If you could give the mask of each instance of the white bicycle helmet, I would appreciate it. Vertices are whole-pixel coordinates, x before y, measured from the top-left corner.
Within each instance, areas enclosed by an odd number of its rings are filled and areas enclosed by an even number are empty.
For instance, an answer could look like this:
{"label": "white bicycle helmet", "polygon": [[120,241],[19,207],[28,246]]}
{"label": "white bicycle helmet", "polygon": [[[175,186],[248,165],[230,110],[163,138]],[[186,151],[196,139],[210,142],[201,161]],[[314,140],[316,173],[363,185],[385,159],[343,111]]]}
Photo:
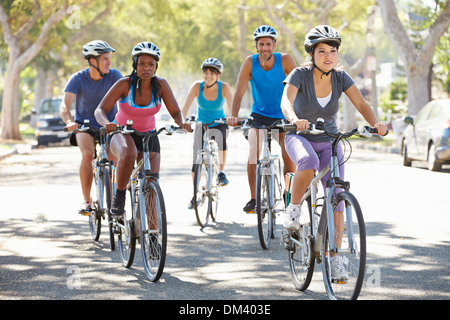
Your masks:
{"label": "white bicycle helmet", "polygon": [[222,62],[215,58],[209,58],[205,60],[204,60],[201,66],[202,71],[204,68],[211,67],[217,69],[221,75],[223,72],[223,66]]}
{"label": "white bicycle helmet", "polygon": [[154,44],[150,42],[141,42],[141,43],[136,44],[132,51],[132,53],[131,53],[133,57],[136,57],[143,54],[147,54],[153,57],[159,62],[161,58],[161,54],[159,48]]}
{"label": "white bicycle helmet", "polygon": [[269,37],[275,40],[277,40],[277,33],[275,29],[268,25],[262,25],[255,29],[253,36],[253,38],[255,41],[263,37]]}
{"label": "white bicycle helmet", "polygon": [[97,57],[104,53],[111,52],[115,52],[115,49],[110,46],[107,42],[100,40],[95,40],[85,44],[83,47],[83,55],[85,59],[87,59],[91,57]]}
{"label": "white bicycle helmet", "polygon": [[304,42],[305,49],[308,53],[312,52],[315,46],[320,43],[327,42],[333,42],[340,46],[342,41],[340,37],[338,32],[333,28],[327,25],[319,25],[312,29],[306,34],[305,39],[305,44]]}

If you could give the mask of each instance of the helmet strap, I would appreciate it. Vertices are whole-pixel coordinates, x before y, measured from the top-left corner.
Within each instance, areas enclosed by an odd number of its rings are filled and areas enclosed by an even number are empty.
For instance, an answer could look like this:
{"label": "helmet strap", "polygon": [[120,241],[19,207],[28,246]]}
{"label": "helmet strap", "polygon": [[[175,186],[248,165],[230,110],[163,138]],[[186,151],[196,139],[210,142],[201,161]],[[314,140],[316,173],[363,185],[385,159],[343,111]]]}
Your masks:
{"label": "helmet strap", "polygon": [[269,61],[273,55],[273,52],[267,59],[263,60],[262,65],[266,65],[264,64]]}
{"label": "helmet strap", "polygon": [[331,70],[327,72],[326,72],[322,70],[316,65],[314,60],[312,61],[313,63],[313,67],[316,68],[322,73],[321,78],[321,80],[324,75],[328,76],[331,72],[333,70]]}
{"label": "helmet strap", "polygon": [[209,86],[205,83],[205,84],[204,88],[205,86],[207,90],[208,89],[214,86],[217,82],[217,79],[214,83]]}
{"label": "helmet strap", "polygon": [[[98,67],[98,66],[93,65],[90,61],[91,57],[89,60],[88,58],[88,62],[90,66],[91,66],[98,71],[99,74],[102,78],[106,75],[102,73]],[[99,64],[99,57],[96,57],[97,65]]]}

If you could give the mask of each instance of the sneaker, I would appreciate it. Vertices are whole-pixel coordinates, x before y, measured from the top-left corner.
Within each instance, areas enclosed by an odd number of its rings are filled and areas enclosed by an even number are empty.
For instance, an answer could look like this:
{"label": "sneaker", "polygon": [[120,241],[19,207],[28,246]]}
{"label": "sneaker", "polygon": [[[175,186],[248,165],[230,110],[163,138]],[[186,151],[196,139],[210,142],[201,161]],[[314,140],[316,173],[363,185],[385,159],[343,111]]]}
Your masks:
{"label": "sneaker", "polygon": [[85,201],[84,206],[81,210],[77,211],[80,212],[78,213],[85,216],[89,216],[92,211],[92,207],[90,202],[89,201]]}
{"label": "sneaker", "polygon": [[256,201],[255,199],[251,199],[245,206],[243,209],[246,213],[255,213],[255,209]]}
{"label": "sneaker", "polygon": [[188,207],[188,209],[193,209],[194,207],[194,196],[190,201]]}
{"label": "sneaker", "polygon": [[344,282],[348,280],[348,275],[342,262],[342,260],[340,256],[333,256],[335,257],[331,257],[330,261],[331,269],[331,274],[332,280],[334,280],[338,282]]}
{"label": "sneaker", "polygon": [[298,204],[294,204],[290,203],[286,210],[285,218],[285,222],[284,225],[286,229],[292,230],[296,230],[300,229],[299,216],[300,218],[301,212],[300,205]]}
{"label": "sneaker", "polygon": [[114,197],[111,207],[110,211],[113,216],[119,217],[123,215],[124,213],[125,199],[117,199],[117,197]]}
{"label": "sneaker", "polygon": [[228,181],[224,172],[221,172],[218,174],[219,186],[226,186],[228,183]]}

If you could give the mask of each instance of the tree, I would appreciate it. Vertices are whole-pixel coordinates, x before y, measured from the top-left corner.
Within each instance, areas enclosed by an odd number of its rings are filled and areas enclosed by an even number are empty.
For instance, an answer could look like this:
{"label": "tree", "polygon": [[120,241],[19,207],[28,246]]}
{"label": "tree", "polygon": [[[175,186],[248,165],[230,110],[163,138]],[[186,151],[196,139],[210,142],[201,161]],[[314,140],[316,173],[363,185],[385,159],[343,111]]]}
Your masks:
{"label": "tree", "polygon": [[[9,49],[9,55],[6,70],[6,77],[2,103],[1,133],[0,137],[4,139],[15,139],[20,140],[21,136],[19,130],[19,104],[18,97],[20,73],[27,64],[32,61],[44,46],[53,27],[67,15],[68,1],[64,1],[60,8],[55,8],[55,4],[49,2],[42,8],[40,1],[35,0],[33,6],[22,8],[19,6],[28,6],[22,3],[15,5],[13,1],[9,7],[0,4],[0,20],[3,31],[3,38]],[[41,27],[37,37],[33,37],[35,29],[33,29],[45,20]]]}
{"label": "tree", "polygon": [[385,31],[393,43],[399,56],[404,63],[407,77],[408,105],[408,114],[412,115],[416,115],[424,105],[431,100],[431,96],[428,87],[429,76],[432,71],[430,67],[433,57],[435,49],[441,37],[450,27],[450,1],[448,0],[443,5],[443,1],[436,0],[436,11],[441,11],[429,29],[428,34],[419,48],[415,47],[405,28],[400,21],[396,6],[392,0],[377,0],[380,7],[380,13],[382,17]]}

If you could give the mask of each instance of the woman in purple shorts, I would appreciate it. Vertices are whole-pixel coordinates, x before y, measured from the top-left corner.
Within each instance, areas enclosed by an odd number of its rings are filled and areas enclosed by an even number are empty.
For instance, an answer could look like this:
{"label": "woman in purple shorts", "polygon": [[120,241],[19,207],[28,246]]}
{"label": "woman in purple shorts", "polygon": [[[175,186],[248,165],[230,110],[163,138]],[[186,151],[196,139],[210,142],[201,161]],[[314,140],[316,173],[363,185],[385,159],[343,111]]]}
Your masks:
{"label": "woman in purple shorts", "polygon": [[[312,61],[306,65],[294,69],[284,81],[285,86],[283,94],[281,106],[286,119],[297,126],[297,130],[307,130],[310,122],[315,123],[318,118],[323,118],[327,130],[338,133],[335,118],[339,108],[339,99],[342,93],[346,94],[367,122],[372,126],[378,129],[378,133],[383,136],[386,132],[386,125],[379,123],[371,107],[363,97],[351,78],[345,71],[336,68],[338,57],[338,50],[341,43],[341,38],[336,30],[326,25],[320,25],[309,31],[305,38],[305,50],[311,57]],[[324,134],[317,135],[299,134],[286,134],[285,143],[287,152],[297,168],[294,177],[292,199],[286,211],[285,228],[292,230],[299,229],[300,208],[299,204],[302,197],[314,176],[316,170],[320,170],[330,163],[331,155],[331,147],[330,138]],[[340,164],[340,177],[344,179],[344,166]],[[339,145],[338,152],[338,159],[342,159],[344,155]],[[329,174],[322,179],[323,184],[328,178]]]}

